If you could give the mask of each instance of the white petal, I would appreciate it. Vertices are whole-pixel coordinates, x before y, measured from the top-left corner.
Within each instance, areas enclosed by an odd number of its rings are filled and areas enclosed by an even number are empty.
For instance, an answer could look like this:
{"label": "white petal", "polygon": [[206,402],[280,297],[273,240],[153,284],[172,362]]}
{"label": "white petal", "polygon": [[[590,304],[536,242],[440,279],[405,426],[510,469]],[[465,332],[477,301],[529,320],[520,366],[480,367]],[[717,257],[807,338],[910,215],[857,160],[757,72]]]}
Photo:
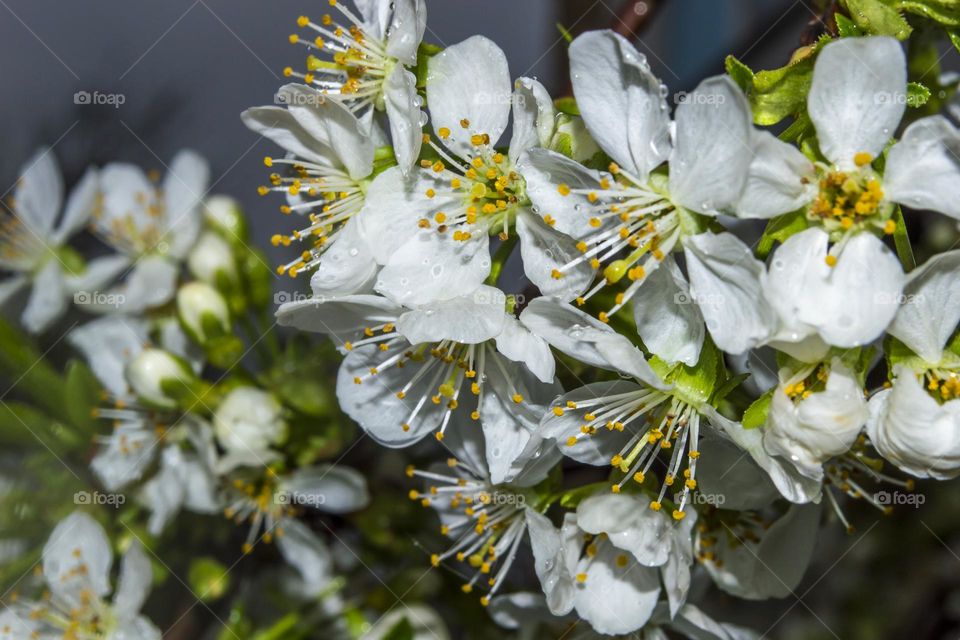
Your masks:
{"label": "white petal", "polygon": [[335,166],[335,162],[331,158],[331,152],[311,136],[287,109],[272,106],[250,108],[240,114],[244,124],[251,130],[269,139],[287,151],[300,158],[326,166]]}
{"label": "white petal", "polygon": [[901,140],[890,149],[887,159],[883,183],[883,187],[889,200],[907,205],[912,208],[933,210],[960,219],[960,160],[956,157],[960,150],[960,133],[945,117],[937,115],[919,120],[907,127]]}
{"label": "white petal", "polygon": [[114,607],[121,617],[135,616],[141,609],[146,600],[152,585],[153,575],[150,561],[145,552],[143,546],[138,540],[134,539],[124,555],[121,564],[121,571],[114,599]]}
{"label": "white petal", "polygon": [[705,406],[702,413],[712,425],[748,454],[769,476],[774,485],[787,500],[801,504],[817,500],[821,491],[821,483],[799,473],[793,464],[776,456],[770,456],[763,447],[761,429],[746,429],[722,416],[713,407]]}
{"label": "white petal", "polygon": [[513,95],[513,132],[509,147],[509,158],[515,164],[523,152],[536,147],[547,146],[555,130],[555,110],[551,96],[541,83],[534,79],[524,77],[515,81],[515,91]]}
{"label": "white petal", "polygon": [[754,153],[747,180],[736,207],[736,215],[741,218],[757,218],[766,219],[799,209],[812,199],[814,166],[796,147],[781,141],[767,131],[755,131],[753,135]]}
{"label": "white petal", "polygon": [[50,234],[62,203],[64,188],[59,166],[52,150],[42,147],[22,166],[14,197],[17,209],[16,216],[39,236],[45,238]]}
{"label": "white petal", "polygon": [[463,344],[479,344],[495,337],[502,331],[506,317],[505,310],[506,296],[500,290],[483,284],[471,294],[442,301],[428,303],[418,308],[401,315],[397,321],[397,330],[412,344],[430,343],[449,340]]}
{"label": "white petal", "polygon": [[418,221],[422,219],[433,219],[435,214],[441,211],[450,212],[462,209],[464,200],[460,197],[445,197],[441,195],[431,198],[426,196],[428,189],[440,194],[452,191],[448,183],[429,171],[417,170],[407,179],[399,168],[391,168],[381,174],[372,182],[367,191],[364,208],[357,216],[360,234],[365,239],[379,264],[385,264],[396,251],[412,240],[419,232]]}
{"label": "white petal", "polygon": [[388,5],[394,7],[388,34],[386,50],[386,54],[397,59],[406,65],[414,65],[417,61],[417,53],[425,31],[427,18],[427,13],[424,0],[396,0]]}
{"label": "white petal", "polygon": [[[583,413],[564,409],[563,415],[557,415],[551,411],[545,413],[541,421],[540,434],[545,438],[554,439],[561,453],[584,464],[599,466],[609,466],[612,457],[620,451],[633,434],[626,431],[622,432],[615,429],[598,429],[596,433],[587,437],[578,437],[573,445],[568,445],[568,438],[581,435],[581,428],[584,423]],[[561,396],[554,401],[554,406],[565,408],[568,402],[578,403],[604,397],[639,392],[642,388],[634,382],[626,380],[616,380],[590,383]]]}
{"label": "white petal", "polygon": [[673,524],[667,514],[650,509],[650,499],[643,495],[616,494],[607,492],[589,497],[582,501],[577,508],[577,521],[580,528],[591,534],[607,534],[609,541],[618,548],[631,552],[641,565],[651,567],[661,566],[667,561],[671,548]]}
{"label": "white petal", "polygon": [[[475,36],[451,46],[430,59],[428,66],[427,97],[435,130],[445,128],[450,130],[451,136],[442,142],[462,158],[473,157],[473,147],[470,141],[471,134],[488,134],[493,145],[497,143],[507,127],[510,111],[512,88],[507,60],[501,49],[490,40],[482,36]],[[460,125],[463,119],[470,124],[466,129]]]}
{"label": "white petal", "polygon": [[669,116],[659,80],[653,76],[645,59],[625,38],[611,31],[592,31],[579,36],[570,46],[571,75],[575,97],[588,130],[599,145],[615,161],[643,181],[651,170],[663,162],[669,153]]}
{"label": "white petal", "polygon": [[815,547],[820,517],[820,505],[793,505],[787,513],[762,534],[760,543],[755,546],[741,539],[740,544],[717,555],[723,560],[723,567],[716,570],[712,564],[706,565],[720,588],[738,597],[752,599],[782,598],[793,594],[805,572]]}
{"label": "white petal", "polygon": [[290,566],[297,570],[305,584],[305,588],[308,593],[317,594],[332,579],[333,563],[333,558],[326,544],[304,524],[292,518],[282,520],[281,526],[285,534],[277,537],[277,547],[281,554]]}
{"label": "white petal", "polygon": [[365,479],[360,473],[348,467],[324,465],[301,469],[284,478],[277,491],[293,495],[294,503],[315,508],[328,513],[343,514],[362,509],[366,507],[370,499]]}
{"label": "white petal", "polygon": [[325,155],[331,159],[336,167],[345,169],[351,178],[357,180],[370,176],[374,158],[374,147],[370,136],[361,123],[346,106],[335,100],[329,99],[322,93],[308,86],[296,84],[288,84],[279,89],[278,96],[287,105],[290,113],[309,136],[329,151]]}
{"label": "white petal", "polygon": [[360,233],[358,220],[355,215],[344,225],[331,245],[326,248],[320,258],[319,264],[311,277],[311,288],[315,296],[326,297],[372,292],[378,266],[368,245]]}
{"label": "white petal", "polygon": [[388,116],[393,147],[399,166],[404,173],[408,173],[413,167],[419,155],[423,140],[421,121],[422,111],[415,101],[417,97],[416,76],[398,64],[384,82],[385,105]]}
{"label": "white petal", "polygon": [[824,261],[810,265],[801,299],[811,301],[816,307],[806,304],[801,307],[799,317],[801,321],[816,327],[826,343],[840,347],[853,347],[869,343],[881,335],[896,314],[904,280],[904,275],[899,260],[880,239],[870,233],[861,233],[850,239],[842,249],[835,266],[831,268]]}
{"label": "white petal", "polygon": [[98,453],[89,464],[103,487],[109,491],[116,491],[142,478],[148,467],[152,464],[159,441],[155,432],[138,421],[130,423],[123,423],[110,434]]}
{"label": "white petal", "polygon": [[137,261],[123,283],[115,287],[102,297],[102,301],[95,300],[88,308],[101,312],[115,312],[119,310],[131,314],[139,313],[146,309],[162,305],[171,300],[175,292],[179,270],[177,266],[165,258],[155,255],[147,255]]}
{"label": "white petal", "polygon": [[532,624],[549,624],[556,620],[548,608],[546,599],[543,594],[530,592],[517,592],[494,597],[487,608],[491,619],[500,627],[513,630]]}
{"label": "white petal", "polygon": [[39,637],[43,640],[42,636],[36,636],[39,632],[40,623],[34,620],[28,615],[17,615],[14,610],[8,607],[0,613],[0,640],[23,640],[27,638]]}
{"label": "white petal", "polygon": [[823,478],[822,465],[832,458],[843,454],[852,446],[867,418],[867,407],[861,386],[852,373],[838,360],[834,358],[825,390],[811,394],[796,405],[779,386],[774,393],[764,433],[764,447],[771,455],[778,455],[794,463],[801,473],[817,481]]}
{"label": "white petal", "polygon": [[113,558],[110,543],[101,525],[84,512],[76,511],[58,524],[54,529],[43,550],[43,573],[48,586],[54,594],[73,606],[80,606],[83,591],[87,590],[95,597],[102,597],[110,591],[109,576]]}
{"label": "white petal", "polygon": [[422,305],[437,300],[449,299],[464,292],[475,290],[490,273],[491,260],[489,250],[489,237],[485,234],[477,235],[466,241],[457,241],[434,230],[424,230],[411,239],[392,256],[379,274],[375,287],[378,292],[401,304],[408,306]]}
{"label": "white petal", "polygon": [[534,567],[546,598],[546,604],[553,615],[564,615],[570,612],[574,605],[575,588],[571,568],[565,563],[565,555],[559,532],[545,516],[530,509],[526,509],[525,514],[534,560]]}
{"label": "white petal", "polygon": [[276,312],[278,323],[282,326],[291,326],[303,331],[324,333],[330,335],[340,346],[359,335],[365,327],[372,327],[395,322],[401,310],[399,306],[382,297],[374,295],[354,295],[331,298],[316,297],[311,299],[283,304]]}
{"label": "white petal", "polygon": [[51,326],[55,320],[59,318],[68,306],[66,286],[62,266],[57,257],[49,260],[34,278],[33,289],[21,318],[24,327],[30,332],[36,334],[43,332]]}
{"label": "white petal", "polygon": [[724,509],[737,510],[757,510],[767,506],[779,497],[779,493],[764,470],[755,463],[750,455],[727,439],[710,435],[701,439],[699,447],[701,454],[697,467],[696,479],[699,493],[706,498],[708,502]]}
{"label": "white petal", "polygon": [[650,386],[661,389],[669,389],[650,368],[642,352],[625,337],[615,333],[611,328],[570,305],[558,303],[541,297],[533,300],[520,315],[520,321],[534,333],[558,350],[587,364],[633,376]]}
{"label": "white petal", "polygon": [[571,301],[586,291],[594,278],[594,271],[587,261],[583,261],[571,269],[567,270],[559,279],[553,277],[554,272],[581,256],[574,239],[550,227],[541,217],[525,209],[519,212],[516,219],[516,231],[520,238],[520,247],[525,276],[540,290],[541,294],[563,301]]}
{"label": "white petal", "polygon": [[854,155],[864,152],[874,157],[878,156],[896,129],[906,108],[906,61],[900,44],[891,37],[870,37],[866,38],[845,38],[826,44],[819,54],[815,65],[808,101],[808,111],[817,131],[820,150],[829,160],[843,168],[854,168]]}
{"label": "white petal", "polygon": [[638,333],[649,351],[669,363],[681,362],[691,367],[698,362],[705,335],[705,325],[701,314],[690,293],[690,287],[673,258],[667,255],[661,266],[648,275],[633,303],[633,311]]}
{"label": "white petal", "polygon": [[921,478],[950,479],[960,474],[960,400],[952,400],[940,405],[930,396],[917,380],[914,373],[905,367],[899,367],[891,391],[882,391],[871,399],[867,429],[871,442],[881,455],[905,472]]}
{"label": "white petal", "polygon": [[[359,384],[355,384],[355,378],[369,375],[370,369],[378,366],[389,357],[410,348],[404,341],[399,341],[386,352],[380,351],[376,345],[368,345],[354,350],[347,355],[340,367],[337,380],[337,395],[342,409],[379,443],[392,448],[404,447],[415,443],[430,433],[438,429],[445,407],[431,403],[429,397],[435,395],[435,389],[422,379],[407,392],[406,398],[400,400],[396,395],[419,369],[412,365],[401,368],[392,367],[373,376]],[[415,408],[418,399],[428,398],[407,432],[403,430],[403,425]]]}
{"label": "white petal", "polygon": [[84,227],[88,222],[95,207],[96,197],[100,189],[99,174],[97,170],[90,168],[84,175],[74,188],[67,200],[63,216],[53,234],[53,242],[60,245]]}
{"label": "white petal", "polygon": [[540,380],[545,383],[551,383],[555,378],[556,362],[548,344],[541,338],[537,336],[512,316],[506,316],[501,332],[496,337],[497,350],[508,359],[524,365]]}
{"label": "white petal", "polygon": [[692,211],[700,213],[711,213],[731,209],[736,205],[746,180],[752,156],[752,121],[750,107],[743,93],[728,76],[719,76],[704,80],[676,109],[676,144],[670,158],[669,190],[674,201]]}
{"label": "white petal", "polygon": [[109,640],[161,640],[161,632],[146,618],[142,616],[137,616],[131,619],[121,620],[109,636]]}
{"label": "white petal", "polygon": [[103,197],[102,218],[93,220],[96,227],[109,230],[110,224],[132,224],[137,231],[156,222],[149,213],[150,205],[155,204],[156,188],[141,169],[134,165],[122,163],[111,163],[102,169],[100,183]]}
{"label": "white petal", "polygon": [[87,323],[71,331],[68,336],[68,341],[84,355],[93,372],[108,391],[120,398],[128,394],[128,386],[124,374],[125,365],[139,354],[148,340],[148,328],[145,322],[139,319],[120,316],[107,316]]}
{"label": "white petal", "polygon": [[747,246],[731,233],[714,234],[710,232],[686,238],[684,245],[692,298],[698,305],[710,333],[718,347],[733,354],[742,353],[756,346],[772,333],[775,326],[775,319],[770,309],[757,303],[761,297],[761,276],[764,271],[762,263],[755,259]]}
{"label": "white petal", "polygon": [[960,251],[951,251],[933,257],[908,276],[908,282],[903,292],[902,303],[892,323],[887,329],[888,333],[900,340],[928,362],[935,363],[940,361],[944,347],[960,321],[960,255]]}
{"label": "white petal", "polygon": [[578,615],[589,623],[597,632],[610,635],[627,634],[644,626],[649,619],[658,600],[660,592],[659,578],[656,570],[636,565],[632,562],[622,563],[623,552],[607,542],[600,542],[596,556],[581,561],[578,572],[587,574],[584,583],[578,583],[576,589],[575,608]]}
{"label": "white petal", "polygon": [[[99,291],[113,283],[131,264],[130,258],[121,254],[117,254],[96,258],[87,263],[82,273],[78,275],[66,274],[66,285],[67,291],[74,294],[79,293],[84,293],[88,294]],[[83,299],[74,296],[76,302]]]}
{"label": "white petal", "polygon": [[[488,375],[488,383],[479,408],[486,449],[486,462],[491,482],[496,484],[511,481],[524,486],[531,486],[534,475],[550,469],[543,469],[542,461],[531,459],[535,453],[550,453],[546,458],[559,459],[559,455],[552,455],[554,448],[545,446],[532,437],[550,403],[562,390],[559,383],[549,384],[540,383],[524,366],[505,360],[498,355],[490,355],[488,361],[489,369],[498,373]],[[517,393],[524,399],[519,404],[513,399]]]}
{"label": "white petal", "polygon": [[183,149],[174,157],[164,178],[162,186],[165,202],[166,238],[170,246],[169,253],[178,258],[184,258],[199,236],[202,218],[199,206],[208,189],[210,174],[209,165],[205,159],[193,151]]}
{"label": "white petal", "polygon": [[812,273],[827,274],[825,261],[830,237],[820,228],[811,228],[791,236],[773,253],[768,270],[761,276],[764,298],[777,314],[779,321],[778,337],[796,342],[804,339],[816,331],[816,327],[803,321],[805,308],[819,305],[816,296],[820,293],[805,284]]}
{"label": "white petal", "polygon": [[527,182],[527,192],[540,217],[549,215],[555,219],[554,229],[575,238],[581,238],[597,231],[589,223],[592,206],[587,196],[574,193],[564,197],[559,191],[559,185],[564,184],[574,190],[587,189],[599,189],[601,173],[585,167],[579,163],[558,153],[544,149],[532,149],[520,157],[517,167]]}

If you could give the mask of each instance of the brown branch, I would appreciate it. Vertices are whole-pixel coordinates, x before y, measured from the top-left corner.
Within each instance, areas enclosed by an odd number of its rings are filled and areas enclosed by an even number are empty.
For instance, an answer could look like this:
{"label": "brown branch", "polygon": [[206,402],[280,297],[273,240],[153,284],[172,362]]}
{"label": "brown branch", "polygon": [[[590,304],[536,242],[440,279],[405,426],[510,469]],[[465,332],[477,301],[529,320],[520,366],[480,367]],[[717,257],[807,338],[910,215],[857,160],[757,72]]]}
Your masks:
{"label": "brown branch", "polygon": [[618,13],[611,26],[612,30],[629,39],[638,38],[643,28],[650,20],[656,12],[667,0],[629,0]]}

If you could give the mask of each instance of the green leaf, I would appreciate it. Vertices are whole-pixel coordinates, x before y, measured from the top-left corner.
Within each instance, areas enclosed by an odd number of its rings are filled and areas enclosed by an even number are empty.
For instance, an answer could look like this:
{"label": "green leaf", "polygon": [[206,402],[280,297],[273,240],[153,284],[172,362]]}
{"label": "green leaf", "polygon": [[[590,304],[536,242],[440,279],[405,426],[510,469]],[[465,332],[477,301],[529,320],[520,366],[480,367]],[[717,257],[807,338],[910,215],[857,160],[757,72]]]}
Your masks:
{"label": "green leaf", "polygon": [[192,591],[201,601],[209,603],[217,600],[225,594],[230,584],[227,567],[212,557],[200,557],[191,561],[188,573],[188,580]]}
{"label": "green leaf", "polygon": [[843,0],[853,22],[866,33],[871,34],[891,36],[904,41],[912,33],[912,28],[898,10],[883,0]]}
{"label": "green leaf", "polygon": [[947,30],[947,34],[949,38],[951,43],[958,52],[960,52],[960,31],[953,29]]}
{"label": "green leaf", "polygon": [[66,374],[65,397],[66,410],[72,423],[83,430],[91,433],[97,430],[97,422],[93,415],[94,410],[99,406],[101,399],[102,387],[90,369],[83,361],[73,360],[67,364]]}
{"label": "green leaf", "polygon": [[557,22],[556,27],[560,33],[563,39],[569,44],[573,42],[574,38],[570,31],[561,23]]}
{"label": "green leaf", "polygon": [[777,388],[772,388],[761,396],[748,407],[743,416],[742,424],[744,429],[753,429],[761,427],[765,424],[774,392]]}
{"label": "green leaf", "polygon": [[554,103],[556,109],[560,112],[568,115],[580,117],[581,113],[574,97],[563,97],[555,100]]}
{"label": "green leaf", "polygon": [[57,419],[70,420],[63,402],[64,394],[64,380],[50,364],[36,346],[33,340],[16,326],[5,319],[0,318],[0,372],[9,382],[5,384],[3,389],[4,395],[22,395],[27,397]]}
{"label": "green leaf", "polygon": [[726,68],[729,75],[744,91],[751,105],[755,124],[763,125],[774,125],[789,116],[795,116],[805,112],[807,96],[812,78],[814,54],[818,45],[801,51],[789,64],[778,69],[755,72],[731,55],[726,58]]}
{"label": "green leaf", "polygon": [[960,1],[956,0],[893,0],[893,6],[897,9],[927,18],[946,27],[960,27]]}
{"label": "green leaf", "polygon": [[915,82],[910,82],[907,86],[907,105],[913,108],[919,108],[926,104],[930,98],[931,92],[927,87],[922,84]]}
{"label": "green leaf", "polygon": [[838,13],[834,15],[840,37],[855,37],[864,35],[864,32],[849,18],[842,14]]}
{"label": "green leaf", "polygon": [[25,445],[34,447],[38,445],[38,439],[46,443],[49,439],[49,432],[53,419],[30,405],[13,401],[0,402],[0,444],[7,446]]}
{"label": "green leaf", "polygon": [[770,219],[757,246],[756,253],[760,259],[765,259],[772,250],[777,242],[782,243],[791,236],[804,230],[809,226],[803,210],[800,210]]}
{"label": "green leaf", "polygon": [[916,261],[914,256],[905,221],[900,207],[896,207],[892,218],[896,224],[894,234],[894,239],[896,250],[905,271],[912,271],[916,266]]}
{"label": "green leaf", "polygon": [[738,387],[750,377],[750,373],[744,373],[729,377],[723,384],[722,384],[717,388],[710,400],[710,403],[715,406],[724,400],[732,391]]}

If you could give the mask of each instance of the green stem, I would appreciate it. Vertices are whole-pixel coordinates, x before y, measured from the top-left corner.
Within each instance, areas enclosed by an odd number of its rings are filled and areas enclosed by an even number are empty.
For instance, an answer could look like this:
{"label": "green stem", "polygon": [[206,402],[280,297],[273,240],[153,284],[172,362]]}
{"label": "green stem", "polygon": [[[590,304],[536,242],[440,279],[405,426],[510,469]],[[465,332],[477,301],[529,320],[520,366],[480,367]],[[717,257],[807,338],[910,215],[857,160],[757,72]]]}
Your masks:
{"label": "green stem", "polygon": [[490,274],[485,281],[485,284],[493,286],[497,284],[502,271],[505,264],[511,255],[517,240],[517,234],[514,233],[501,243],[492,259]]}

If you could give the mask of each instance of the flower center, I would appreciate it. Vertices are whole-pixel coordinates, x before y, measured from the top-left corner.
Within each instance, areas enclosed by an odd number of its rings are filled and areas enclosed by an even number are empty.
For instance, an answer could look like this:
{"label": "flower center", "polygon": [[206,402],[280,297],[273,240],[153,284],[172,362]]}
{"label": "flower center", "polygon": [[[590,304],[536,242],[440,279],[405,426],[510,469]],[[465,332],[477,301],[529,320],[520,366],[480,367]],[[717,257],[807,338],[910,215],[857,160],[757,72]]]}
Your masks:
{"label": "flower center", "polygon": [[[501,240],[508,240],[511,217],[517,207],[525,202],[525,182],[507,156],[499,152],[492,146],[490,136],[484,133],[469,133],[470,123],[466,118],[459,122],[470,137],[472,152],[469,157],[459,159],[427,135],[423,138],[441,157],[435,161],[423,160],[420,166],[433,172],[443,182],[441,191],[430,188],[424,194],[430,199],[438,198],[460,202],[454,211],[435,211],[430,218],[423,218],[418,223],[420,228],[434,228],[441,233],[453,228],[452,238],[457,241],[468,241],[475,232],[492,233],[498,229]],[[442,141],[450,141],[452,134],[449,128],[441,127],[437,132]]]}
{"label": "flower center", "polygon": [[449,341],[409,346],[393,332],[393,325],[365,329],[367,338],[358,342],[345,344],[345,349],[349,351],[359,346],[379,342],[378,348],[384,353],[384,360],[370,369],[368,373],[354,378],[354,383],[359,385],[392,368],[416,367],[416,371],[395,394],[398,399],[415,401],[401,427],[406,432],[429,415],[436,417],[430,406],[440,409],[439,428],[435,434],[436,440],[441,441],[454,411],[460,407],[463,388],[469,385],[469,394],[475,398],[476,406],[470,413],[471,420],[480,420],[483,396],[489,375],[501,376],[505,382],[511,401],[516,404],[522,404],[525,398],[518,392],[503,365],[493,343],[465,344]]}
{"label": "flower center", "polygon": [[281,213],[288,215],[294,212],[307,215],[309,224],[289,234],[274,234],[271,239],[273,246],[290,246],[295,242],[306,243],[305,248],[297,258],[277,268],[278,275],[287,274],[294,278],[302,271],[312,269],[319,265],[322,254],[339,234],[344,224],[363,208],[366,186],[363,182],[354,180],[345,172],[339,169],[298,159],[290,159],[265,157],[264,162],[267,167],[278,165],[290,165],[290,173],[285,176],[273,172],[269,178],[271,186],[259,186],[258,193],[263,196],[272,192],[285,193],[288,197],[288,203],[280,207]]}
{"label": "flower center", "polygon": [[[552,272],[553,279],[561,279],[572,269],[585,262],[602,276],[590,290],[576,300],[580,306],[607,286],[616,284],[626,278],[630,283],[623,292],[618,293],[611,308],[599,314],[599,319],[605,322],[634,296],[648,273],[652,272],[674,247],[681,235],[680,218],[676,207],[666,195],[649,183],[643,183],[612,162],[609,168],[610,175],[603,176],[595,189],[573,189],[564,183],[557,188],[561,196],[568,197],[572,194],[587,198],[587,204],[576,204],[575,209],[588,215],[589,232],[578,238],[577,249],[583,254]],[[547,224],[553,226],[556,222],[548,215],[543,218]]]}
{"label": "flower center", "polygon": [[525,496],[502,485],[494,485],[483,479],[481,474],[464,462],[451,458],[446,462],[451,470],[450,474],[419,470],[411,466],[406,469],[406,476],[421,478],[429,483],[424,494],[412,489],[408,496],[413,500],[419,500],[424,507],[433,506],[442,513],[452,514],[462,512],[467,520],[441,524],[440,530],[442,534],[453,538],[457,541],[443,553],[431,555],[431,563],[434,567],[451,558],[468,565],[474,574],[462,587],[463,593],[471,593],[479,581],[489,591],[480,601],[486,606],[503,582],[514,560],[526,528],[523,512],[526,501]]}
{"label": "flower center", "polygon": [[283,520],[298,515],[300,502],[294,497],[278,491],[278,475],[269,467],[265,476],[254,481],[247,481],[238,478],[234,479],[228,490],[227,506],[223,512],[225,517],[232,520],[238,525],[249,522],[248,536],[242,546],[243,553],[247,554],[252,551],[255,543],[260,540],[267,544],[271,543],[275,537],[281,537],[285,534],[282,525]]}
{"label": "flower center", "polygon": [[929,370],[924,374],[928,394],[941,404],[955,399],[960,398],[960,375],[955,371],[945,370],[937,368]]}
{"label": "flower center", "polygon": [[290,66],[283,70],[286,77],[296,77],[326,93],[343,97],[355,113],[363,112],[369,105],[381,110],[385,108],[382,93],[383,83],[397,61],[387,56],[385,43],[370,36],[363,21],[341,3],[336,1],[329,3],[339,11],[346,24],[338,24],[330,14],[323,14],[319,25],[306,16],[300,16],[297,21],[299,27],[309,29],[318,35],[310,39],[294,34],[289,37],[290,43],[304,45],[311,53],[306,60],[306,73],[294,71]]}
{"label": "flower center", "polygon": [[0,217],[0,266],[19,271],[26,271],[33,268],[42,261],[46,248],[44,241],[19,218],[12,200],[0,205],[5,211]]}
{"label": "flower center", "polygon": [[893,209],[885,200],[880,177],[871,166],[872,157],[865,153],[858,153],[855,158],[857,169],[850,171],[841,171],[831,167],[818,165],[819,191],[808,211],[808,219],[819,222],[829,231],[843,231],[870,226],[878,227],[891,234],[895,224],[889,219]]}

